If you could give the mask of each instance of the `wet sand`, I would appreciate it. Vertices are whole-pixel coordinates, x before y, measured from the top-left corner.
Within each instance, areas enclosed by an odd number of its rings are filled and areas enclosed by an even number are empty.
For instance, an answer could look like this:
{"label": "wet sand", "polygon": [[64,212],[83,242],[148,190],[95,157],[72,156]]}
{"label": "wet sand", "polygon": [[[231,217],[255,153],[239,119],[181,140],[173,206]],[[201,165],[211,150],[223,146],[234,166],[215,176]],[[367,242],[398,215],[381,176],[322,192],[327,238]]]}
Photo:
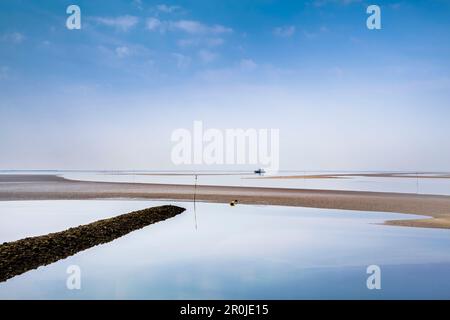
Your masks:
{"label": "wet sand", "polygon": [[[430,219],[388,221],[387,224],[394,225],[434,228],[445,228],[450,229],[450,196],[371,192],[274,188],[211,186],[197,186],[196,199],[200,201],[228,203],[235,199],[244,204],[277,205],[335,209],[385,212],[408,213],[430,216]],[[164,199],[189,201],[193,199],[194,186],[163,184],[121,183],[75,181],[49,175],[0,175],[0,200],[45,200],[68,199],[100,199],[105,198],[140,199]]]}

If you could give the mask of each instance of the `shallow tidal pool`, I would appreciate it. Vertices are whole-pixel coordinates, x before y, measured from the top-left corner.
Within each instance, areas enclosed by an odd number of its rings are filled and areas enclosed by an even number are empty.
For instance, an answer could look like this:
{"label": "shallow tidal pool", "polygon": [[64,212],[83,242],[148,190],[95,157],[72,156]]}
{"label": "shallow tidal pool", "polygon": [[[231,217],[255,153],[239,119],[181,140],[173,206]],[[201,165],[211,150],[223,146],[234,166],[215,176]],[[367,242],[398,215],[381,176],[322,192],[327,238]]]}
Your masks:
{"label": "shallow tidal pool", "polygon": [[[238,205],[234,207],[224,204],[197,203],[195,213],[193,202],[133,200],[67,200],[61,201],[0,201],[0,243],[57,231],[136,210],[169,203],[186,208],[185,212],[171,219],[151,225],[103,245],[99,245],[57,262],[25,273],[0,284],[0,298],[5,299],[420,299],[450,299],[450,230],[401,227],[381,225],[385,220],[418,218],[413,215],[274,206]],[[366,283],[369,276],[366,271],[371,264],[381,267],[381,290],[368,290]],[[66,283],[69,276],[66,270],[74,264],[81,270],[81,290],[68,290]]]}

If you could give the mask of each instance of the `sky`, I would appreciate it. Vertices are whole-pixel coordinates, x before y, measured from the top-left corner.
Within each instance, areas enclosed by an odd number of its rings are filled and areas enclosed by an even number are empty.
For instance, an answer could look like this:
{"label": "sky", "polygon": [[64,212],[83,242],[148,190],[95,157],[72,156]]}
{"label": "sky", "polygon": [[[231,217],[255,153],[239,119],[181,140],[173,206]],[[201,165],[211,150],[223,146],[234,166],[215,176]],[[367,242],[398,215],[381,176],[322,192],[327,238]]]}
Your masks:
{"label": "sky", "polygon": [[[192,129],[194,121],[201,120],[206,128],[226,129],[231,128],[280,129],[280,169],[285,170],[383,170],[450,171],[450,0],[414,1],[313,0],[307,1],[242,0],[236,1],[173,1],[119,0],[101,1],[1,0],[0,8],[0,169],[149,170],[187,170],[200,168],[189,166],[175,166],[171,160],[171,133],[178,128]],[[66,28],[67,6],[77,4],[81,10],[81,30],[70,30]],[[381,9],[381,30],[368,30],[366,7],[376,3]],[[204,166],[200,169],[240,169],[240,166]]]}

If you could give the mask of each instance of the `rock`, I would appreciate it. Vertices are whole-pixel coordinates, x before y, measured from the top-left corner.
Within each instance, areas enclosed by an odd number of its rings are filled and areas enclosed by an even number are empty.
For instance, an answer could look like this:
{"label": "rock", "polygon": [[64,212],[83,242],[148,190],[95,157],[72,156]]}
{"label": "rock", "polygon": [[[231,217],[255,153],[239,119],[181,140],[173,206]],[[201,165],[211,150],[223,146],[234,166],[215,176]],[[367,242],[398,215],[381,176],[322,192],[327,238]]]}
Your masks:
{"label": "rock", "polygon": [[97,221],[89,224],[42,236],[31,237],[12,242],[4,242],[0,247],[0,283],[8,279],[40,266],[47,265],[97,245],[109,242],[128,233],[154,223],[168,219],[182,213],[186,209],[176,206],[167,205],[163,206],[150,208],[121,215],[111,218]]}

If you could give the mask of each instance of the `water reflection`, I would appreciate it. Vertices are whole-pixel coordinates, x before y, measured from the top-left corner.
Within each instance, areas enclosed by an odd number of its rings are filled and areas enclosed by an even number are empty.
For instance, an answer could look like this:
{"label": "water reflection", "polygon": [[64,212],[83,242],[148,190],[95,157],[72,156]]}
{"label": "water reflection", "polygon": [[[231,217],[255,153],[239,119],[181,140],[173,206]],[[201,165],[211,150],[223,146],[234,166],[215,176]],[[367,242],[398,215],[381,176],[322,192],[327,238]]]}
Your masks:
{"label": "water reflection", "polygon": [[104,219],[88,224],[72,227],[66,230],[33,237],[28,237],[15,241],[0,244],[0,283],[6,280],[33,269],[53,263],[90,248],[94,246],[109,242],[131,232],[152,224],[171,218],[183,212],[185,209],[175,206],[158,206],[123,214],[108,219]]}
{"label": "water reflection", "polygon": [[[196,203],[198,229],[192,224],[194,217],[193,202],[173,204],[188,208],[186,212],[170,220],[139,230],[107,244],[93,248],[43,268],[26,273],[0,285],[0,298],[53,298],[64,299],[93,298],[175,299],[226,298],[243,299],[247,298],[286,299],[305,298],[450,298],[450,251],[450,231],[385,226],[378,224],[386,219],[413,218],[418,216],[381,213],[370,213],[320,209],[238,205],[234,207],[222,204]],[[25,232],[30,235],[59,230],[63,226],[85,223],[124,212],[166,203],[155,201],[105,201],[50,201],[0,202],[0,238],[8,240],[21,238]],[[381,291],[371,291],[366,288],[366,267],[372,264],[381,265],[383,278]],[[66,290],[66,267],[74,264],[80,266],[82,273],[82,290]],[[23,224],[23,217],[30,218],[30,224]]]}
{"label": "water reflection", "polygon": [[[290,179],[254,179],[258,177],[250,171],[246,172],[231,172],[223,171],[203,172],[175,171],[171,172],[155,171],[54,171],[0,171],[3,175],[9,173],[18,174],[22,173],[33,174],[44,174],[59,175],[68,179],[88,181],[143,183],[152,183],[173,184],[194,185],[196,173],[198,176],[197,185],[241,186],[246,187],[268,187],[337,190],[364,191],[412,193],[446,195],[450,195],[450,173],[406,173],[389,177],[384,176],[381,171],[378,176],[373,176],[369,173],[361,173],[360,177],[353,172],[332,172],[339,175],[347,174],[347,176],[339,178],[306,179],[302,178]],[[278,174],[284,176],[300,176],[329,175],[331,172],[317,171],[283,171]]]}
{"label": "water reflection", "polygon": [[[291,179],[260,179],[252,173],[243,173],[223,174],[224,173],[215,175],[207,174],[198,175],[198,185],[213,185],[228,186],[294,188],[311,189],[341,190],[364,191],[433,194],[450,195],[450,178],[440,178],[432,179],[430,174],[426,174],[428,178],[421,178],[420,174],[415,176],[415,178],[393,177],[355,176],[350,175],[344,178],[306,179],[301,178]],[[195,181],[195,173],[169,174],[159,174],[144,172],[136,172],[132,173],[128,172],[115,173],[101,172],[92,172],[86,173],[78,172],[76,173],[64,173],[61,175],[69,179],[92,181],[117,182],[146,183],[178,184],[193,185]],[[325,172],[301,172],[294,171],[280,173],[281,176],[302,175],[323,175]]]}

